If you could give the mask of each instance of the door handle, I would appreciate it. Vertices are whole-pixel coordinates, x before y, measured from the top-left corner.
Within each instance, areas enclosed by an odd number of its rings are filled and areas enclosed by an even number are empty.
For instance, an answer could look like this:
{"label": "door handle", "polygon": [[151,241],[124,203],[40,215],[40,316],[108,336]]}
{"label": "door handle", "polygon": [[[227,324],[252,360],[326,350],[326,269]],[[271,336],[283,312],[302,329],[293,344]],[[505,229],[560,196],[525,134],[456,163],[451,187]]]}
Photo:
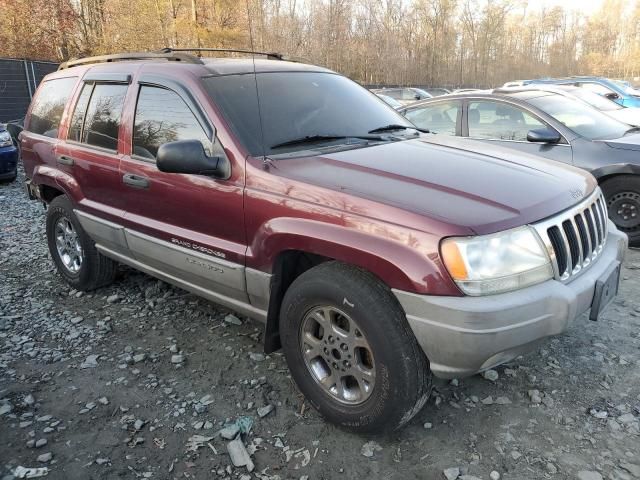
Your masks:
{"label": "door handle", "polygon": [[143,176],[132,174],[124,174],[122,178],[123,178],[123,183],[129,186],[136,188],[149,188],[149,179]]}
{"label": "door handle", "polygon": [[73,166],[75,162],[74,162],[73,158],[69,157],[65,155],[61,155],[57,157],[57,162],[60,164],[71,166]]}

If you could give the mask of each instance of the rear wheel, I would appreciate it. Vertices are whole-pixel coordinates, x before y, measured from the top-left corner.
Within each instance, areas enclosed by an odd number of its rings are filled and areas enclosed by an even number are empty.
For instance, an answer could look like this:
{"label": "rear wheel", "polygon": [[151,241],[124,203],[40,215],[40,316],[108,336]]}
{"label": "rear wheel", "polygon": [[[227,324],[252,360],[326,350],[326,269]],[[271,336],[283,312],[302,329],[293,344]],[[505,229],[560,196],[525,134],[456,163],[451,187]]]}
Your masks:
{"label": "rear wheel", "polygon": [[427,401],[431,388],[431,375],[428,362],[406,320],[404,313],[389,289],[371,274],[355,267],[335,262],[328,262],[308,270],[296,279],[285,294],[281,311],[280,330],[285,355],[294,380],[308,400],[325,418],[338,425],[359,432],[381,432],[399,428],[411,419]]}
{"label": "rear wheel", "polygon": [[629,236],[629,242],[630,246],[636,247],[640,246],[640,178],[632,175],[624,175],[611,178],[603,182],[601,186],[606,199],[609,217],[618,228]]}
{"label": "rear wheel", "polygon": [[89,291],[108,284],[114,280],[117,273],[117,264],[113,261],[98,252],[93,241],[82,228],[73,211],[72,205],[68,197],[63,195],[55,198],[51,203],[47,211],[46,226],[47,240],[50,253],[60,275],[73,287],[78,290]]}

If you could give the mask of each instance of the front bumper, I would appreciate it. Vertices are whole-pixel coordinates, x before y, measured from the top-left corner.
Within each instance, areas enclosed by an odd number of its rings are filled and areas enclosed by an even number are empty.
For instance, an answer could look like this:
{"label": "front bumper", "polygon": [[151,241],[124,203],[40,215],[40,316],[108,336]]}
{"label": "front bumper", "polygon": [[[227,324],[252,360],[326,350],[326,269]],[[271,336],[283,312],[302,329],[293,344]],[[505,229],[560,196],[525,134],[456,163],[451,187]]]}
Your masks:
{"label": "front bumper", "polygon": [[578,277],[566,284],[553,280],[513,292],[483,297],[444,297],[420,295],[394,289],[395,294],[406,313],[409,324],[430,362],[431,369],[436,376],[443,378],[457,378],[468,376],[506,362],[533,349],[546,338],[564,332],[577,317],[589,309],[593,300],[596,281],[606,272],[613,263],[622,261],[627,248],[627,237],[609,221],[609,231],[606,245],[596,261]]}

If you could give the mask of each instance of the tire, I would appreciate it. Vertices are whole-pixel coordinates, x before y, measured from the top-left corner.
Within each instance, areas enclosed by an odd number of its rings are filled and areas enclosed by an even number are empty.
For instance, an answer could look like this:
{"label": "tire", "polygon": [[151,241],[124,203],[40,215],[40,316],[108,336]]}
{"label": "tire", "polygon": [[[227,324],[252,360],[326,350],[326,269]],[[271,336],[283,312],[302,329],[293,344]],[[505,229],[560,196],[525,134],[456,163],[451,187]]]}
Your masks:
{"label": "tire", "polygon": [[[88,291],[113,283],[117,273],[117,263],[98,252],[92,239],[86,234],[74,213],[71,202],[66,195],[57,196],[50,204],[46,216],[46,234],[50,254],[59,273],[68,284],[77,290]],[[62,238],[60,229],[64,229],[67,234],[64,238],[69,240],[69,244],[63,239],[64,246],[60,249],[57,237]],[[79,261],[72,259],[79,253]]]}
{"label": "tire", "polygon": [[629,238],[629,245],[633,247],[640,247],[640,177],[633,175],[622,175],[605,180],[601,185],[607,204],[609,217],[619,229],[627,234]]}
{"label": "tire", "polygon": [[[346,429],[360,433],[379,433],[398,429],[408,422],[425,404],[431,392],[432,376],[428,361],[409,326],[404,313],[391,291],[374,276],[356,267],[332,261],[317,266],[301,274],[291,285],[284,296],[280,316],[280,333],[286,359],[294,380],[307,399],[328,421]],[[329,377],[325,378],[326,385],[333,384],[333,391],[321,384],[320,379],[330,371],[339,373],[342,390]],[[323,329],[317,319],[333,327]],[[321,347],[312,350],[310,340]],[[352,344],[344,348],[350,338]],[[360,376],[361,382],[356,382],[356,376]],[[346,329],[351,334],[344,337]]]}

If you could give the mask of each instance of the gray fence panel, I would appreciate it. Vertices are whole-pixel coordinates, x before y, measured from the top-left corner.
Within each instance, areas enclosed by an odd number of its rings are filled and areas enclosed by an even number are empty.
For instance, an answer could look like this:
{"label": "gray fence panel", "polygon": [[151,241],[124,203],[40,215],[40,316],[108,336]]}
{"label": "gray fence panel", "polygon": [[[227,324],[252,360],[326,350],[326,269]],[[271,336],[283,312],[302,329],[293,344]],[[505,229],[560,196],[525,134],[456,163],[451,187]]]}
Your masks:
{"label": "gray fence panel", "polygon": [[5,122],[24,117],[37,86],[45,75],[57,69],[57,64],[49,62],[29,61],[14,59],[0,59],[0,122]]}

